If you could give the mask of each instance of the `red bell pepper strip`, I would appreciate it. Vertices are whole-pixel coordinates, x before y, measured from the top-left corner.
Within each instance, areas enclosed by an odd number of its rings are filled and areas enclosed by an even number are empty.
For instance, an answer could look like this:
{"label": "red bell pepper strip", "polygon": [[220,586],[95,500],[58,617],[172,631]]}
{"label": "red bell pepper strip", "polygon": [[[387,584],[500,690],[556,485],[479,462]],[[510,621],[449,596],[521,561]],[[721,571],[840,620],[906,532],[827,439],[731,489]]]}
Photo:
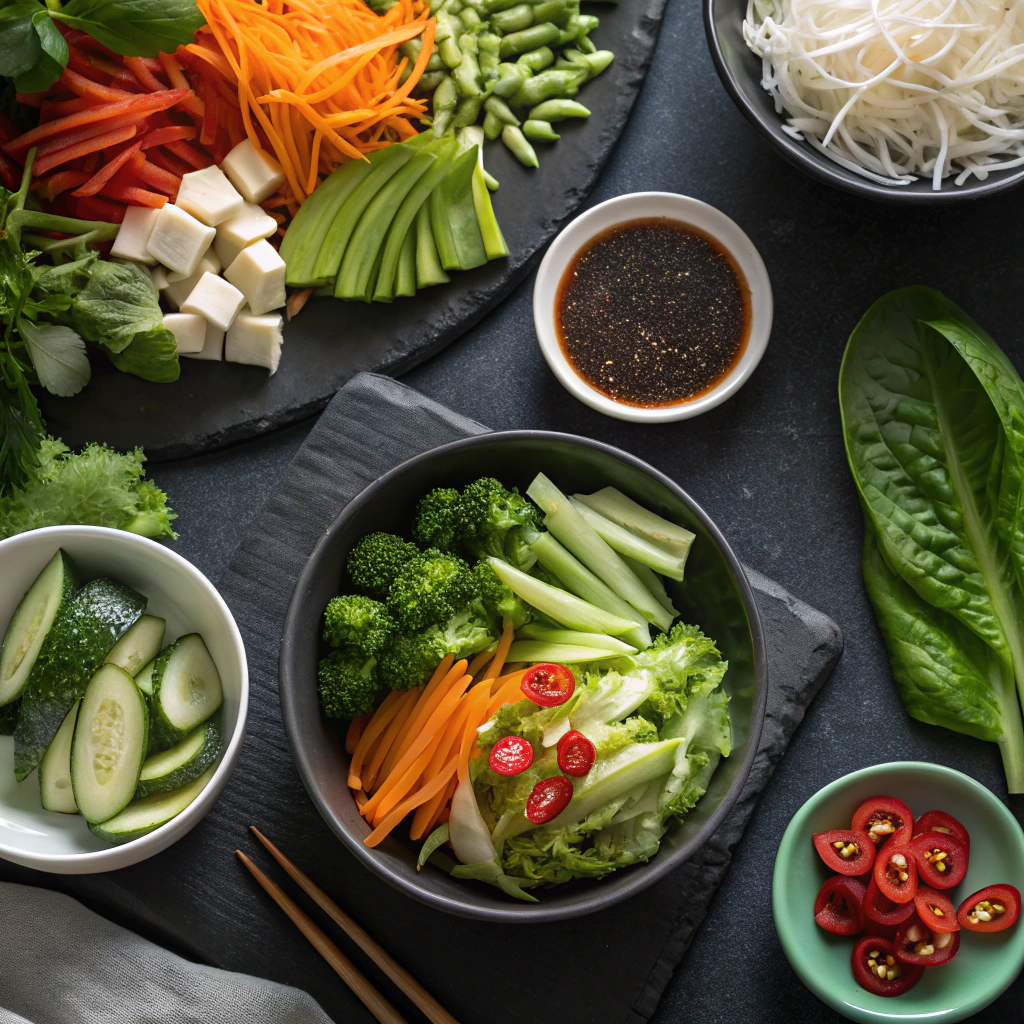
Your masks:
{"label": "red bell pepper strip", "polygon": [[915,838],[923,832],[934,831],[951,835],[960,840],[969,852],[970,846],[970,837],[966,828],[953,816],[940,810],[929,810],[920,816],[915,824],[914,831]]}
{"label": "red bell pepper strip", "polygon": [[826,931],[839,936],[851,936],[857,934],[862,930],[864,922],[863,905],[866,889],[863,883],[857,879],[839,875],[830,877],[822,886],[816,898],[814,909],[814,921]]}
{"label": "red bell pepper strip", "polygon": [[164,147],[171,153],[190,165],[191,169],[202,169],[210,166],[213,162],[211,158],[205,154],[201,154],[186,142],[169,142]]}
{"label": "red bell pepper strip", "polygon": [[863,802],[854,813],[851,825],[852,830],[868,832],[876,846],[891,838],[909,841],[913,834],[914,819],[909,807],[903,801],[884,795],[877,795]]}
{"label": "red bell pepper strip", "polygon": [[159,209],[168,203],[168,197],[135,186],[123,185],[111,182],[106,185],[103,193],[106,197],[122,201],[131,205],[142,206]]}
{"label": "red bell pepper strip", "polygon": [[174,174],[180,178],[185,174],[191,172],[193,168],[169,154],[163,147],[157,147],[147,152],[147,159],[168,172]]}
{"label": "red bell pepper strip", "polygon": [[33,169],[33,174],[40,175],[55,167],[80,157],[129,140],[136,135],[137,129],[135,125],[126,125],[105,133],[37,157]]}
{"label": "red bell pepper strip", "polygon": [[69,200],[75,204],[75,215],[83,219],[98,220],[117,223],[121,223],[125,217],[126,207],[120,204],[108,201],[100,197],[86,197],[88,198]]}
{"label": "red bell pepper strip", "polygon": [[17,192],[20,186],[21,170],[11,159],[0,152],[0,182],[10,191]]}
{"label": "red bell pepper strip", "polygon": [[120,152],[72,194],[77,197],[83,197],[95,195],[102,191],[104,185],[139,151],[141,144],[141,139]]}
{"label": "red bell pepper strip", "polygon": [[875,860],[876,850],[868,833],[849,830],[831,830],[813,835],[813,841],[815,848],[827,867],[843,875],[852,876],[863,875],[870,871]]}
{"label": "red bell pepper strip", "polygon": [[960,930],[956,909],[945,894],[926,886],[919,886],[914,899],[914,905],[922,924],[934,933],[946,933]]}
{"label": "red bell pepper strip", "polygon": [[920,834],[911,841],[910,848],[914,856],[919,874],[925,884],[937,889],[949,889],[957,885],[963,878],[966,873],[969,861],[969,852],[967,847],[951,834],[929,831]]}
{"label": "red bell pepper strip", "polygon": [[172,200],[176,197],[181,185],[181,177],[167,171],[147,159],[144,163],[139,166],[135,172],[140,180],[157,190],[168,195]]}
{"label": "red bell pepper strip", "polygon": [[918,887],[918,877],[917,866],[910,846],[890,839],[877,854],[874,865],[874,879],[882,895],[896,903],[911,903]]}
{"label": "red bell pepper strip", "polygon": [[927,927],[916,916],[901,926],[893,942],[896,959],[902,963],[927,968],[932,968],[945,965],[957,955],[960,945],[960,933],[956,932],[934,933]]}
{"label": "red bell pepper strip", "polygon": [[855,979],[862,988],[879,996],[892,997],[901,995],[917,984],[925,971],[919,966],[900,963],[895,956],[896,949],[892,941],[876,936],[869,936],[860,940],[853,949],[852,966]]}
{"label": "red bell pepper strip", "polygon": [[145,151],[157,146],[163,146],[170,142],[189,140],[196,137],[196,130],[194,126],[188,125],[171,125],[156,128],[149,132],[142,140],[142,150]]}
{"label": "red bell pepper strip", "polygon": [[551,663],[543,663],[532,666],[522,678],[520,687],[525,696],[540,707],[555,707],[566,703],[573,695],[575,688],[575,678],[571,670],[563,665]]}
{"label": "red bell pepper strip", "polygon": [[1004,883],[998,883],[986,887],[976,892],[963,901],[958,910],[958,920],[961,926],[970,931],[987,933],[1002,931],[1015,924],[1020,914],[1021,896],[1017,887]]}
{"label": "red bell pepper strip", "polygon": [[126,67],[130,70],[141,86],[150,92],[159,92],[170,88],[155,76],[148,66],[139,58],[127,56],[122,58]]}

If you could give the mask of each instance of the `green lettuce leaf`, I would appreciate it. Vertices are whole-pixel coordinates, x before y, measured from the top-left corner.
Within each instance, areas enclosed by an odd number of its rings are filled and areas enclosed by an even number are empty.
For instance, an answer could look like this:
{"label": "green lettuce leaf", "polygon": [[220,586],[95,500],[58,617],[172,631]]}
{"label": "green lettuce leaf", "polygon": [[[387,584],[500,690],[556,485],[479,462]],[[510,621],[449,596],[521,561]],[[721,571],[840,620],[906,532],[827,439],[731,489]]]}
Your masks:
{"label": "green lettuce leaf", "polygon": [[111,352],[120,353],[134,341],[137,335],[162,327],[162,314],[159,306],[158,293],[148,274],[138,264],[100,261],[92,266],[88,283],[75,300],[73,311],[74,326],[86,340],[101,344]]}
{"label": "green lettuce leaf", "polygon": [[68,327],[35,322],[19,318],[18,327],[26,345],[40,384],[53,394],[63,397],[69,397],[79,392],[90,380],[91,370],[84,341],[74,330]]}
{"label": "green lettuce leaf", "polygon": [[177,353],[177,347],[173,334],[162,326],[149,331],[136,335],[133,341],[124,351],[117,353],[109,353],[110,360],[119,370],[156,383],[171,383],[178,379],[180,372],[180,365]]}

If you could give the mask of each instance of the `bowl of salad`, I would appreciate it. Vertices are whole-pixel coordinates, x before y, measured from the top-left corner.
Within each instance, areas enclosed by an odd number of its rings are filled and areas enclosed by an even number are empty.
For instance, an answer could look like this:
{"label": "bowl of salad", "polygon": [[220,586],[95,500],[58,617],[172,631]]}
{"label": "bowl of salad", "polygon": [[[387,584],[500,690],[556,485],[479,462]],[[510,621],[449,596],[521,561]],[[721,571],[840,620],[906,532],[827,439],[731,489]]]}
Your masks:
{"label": "bowl of salad", "polygon": [[727,816],[747,778],[760,736],[767,692],[766,661],[760,618],[742,568],[715,525],[676,483],[631,455],[587,438],[540,431],[513,431],[462,439],[412,458],[374,482],[345,507],[320,539],[299,578],[286,619],[280,658],[281,704],[288,739],[305,788],[332,830],[365,865],[408,895],[453,914],[505,922],[557,920],[589,913],[637,893],[692,856]]}

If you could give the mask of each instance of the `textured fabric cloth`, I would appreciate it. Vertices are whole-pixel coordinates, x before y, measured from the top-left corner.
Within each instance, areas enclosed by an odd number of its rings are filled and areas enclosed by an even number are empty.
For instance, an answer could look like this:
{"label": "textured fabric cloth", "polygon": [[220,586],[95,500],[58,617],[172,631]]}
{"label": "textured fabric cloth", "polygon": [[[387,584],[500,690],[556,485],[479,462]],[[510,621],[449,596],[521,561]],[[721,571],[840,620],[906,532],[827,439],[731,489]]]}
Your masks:
{"label": "textured fabric cloth", "polygon": [[0,882],[0,1024],[242,1024],[329,1024],[329,1019],[310,996],[299,990],[257,978],[192,963],[108,921],[63,894],[32,887]]}

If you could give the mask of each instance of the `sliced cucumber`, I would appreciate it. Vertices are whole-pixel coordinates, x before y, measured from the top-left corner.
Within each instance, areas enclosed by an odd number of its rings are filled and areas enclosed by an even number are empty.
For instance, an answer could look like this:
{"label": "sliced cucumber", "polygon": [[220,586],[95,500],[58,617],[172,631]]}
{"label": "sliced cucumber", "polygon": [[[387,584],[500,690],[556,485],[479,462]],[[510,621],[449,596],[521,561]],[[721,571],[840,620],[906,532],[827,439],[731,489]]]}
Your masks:
{"label": "sliced cucumber", "polygon": [[171,820],[188,807],[200,794],[213,776],[216,769],[212,766],[201,776],[183,788],[165,793],[156,793],[135,801],[110,820],[88,826],[96,835],[112,843],[124,843],[148,834]]}
{"label": "sliced cucumber", "polygon": [[84,818],[91,823],[102,822],[118,814],[133,798],[146,752],[148,737],[148,712],[145,699],[131,677],[116,665],[102,665],[89,682],[80,704],[71,753],[71,777],[75,801]]}
{"label": "sliced cucumber", "polygon": [[114,645],[145,611],[146,598],[130,589],[105,578],[86,583],[63,607],[51,626],[23,691],[21,711],[15,732],[15,775],[20,782],[36,767],[74,703],[81,698],[86,687],[99,665]]}
{"label": "sliced cucumber", "polygon": [[157,659],[154,658],[140,670],[134,678],[137,685],[147,698],[152,696],[152,673]]}
{"label": "sliced cucumber", "polygon": [[39,769],[39,777],[42,806],[47,810],[65,813],[78,813],[71,780],[71,757],[72,743],[79,706],[77,701],[68,714],[40,762]]}
{"label": "sliced cucumber", "polygon": [[116,665],[134,677],[143,666],[155,659],[162,646],[166,622],[163,618],[144,614],[118,641],[104,659],[104,663]]}
{"label": "sliced cucumber", "polygon": [[5,705],[17,699],[23,690],[49,631],[58,613],[70,600],[79,585],[79,574],[73,560],[60,548],[34,582],[22,599],[9,623],[0,652],[0,705]]}
{"label": "sliced cucumber", "polygon": [[151,750],[156,751],[163,750],[178,743],[198,725],[212,716],[221,705],[223,698],[220,675],[200,634],[189,634],[177,640],[157,657],[152,674],[152,695],[150,699],[153,731]]}
{"label": "sliced cucumber", "polygon": [[136,794],[140,798],[153,794],[179,789],[200,776],[217,760],[221,747],[221,731],[217,719],[211,719],[197,727],[179,743],[167,750],[154,754],[147,758],[142,767]]}

